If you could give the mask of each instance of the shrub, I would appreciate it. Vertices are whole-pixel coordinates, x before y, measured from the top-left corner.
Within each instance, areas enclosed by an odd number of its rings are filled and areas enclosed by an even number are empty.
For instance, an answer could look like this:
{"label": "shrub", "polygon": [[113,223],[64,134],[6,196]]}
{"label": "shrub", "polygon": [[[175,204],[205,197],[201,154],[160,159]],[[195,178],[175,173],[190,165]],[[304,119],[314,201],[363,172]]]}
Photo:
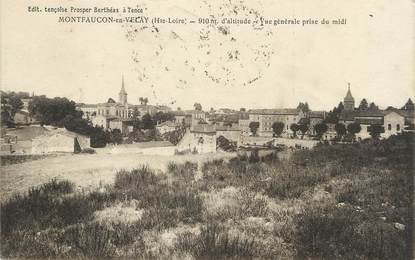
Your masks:
{"label": "shrub", "polygon": [[115,189],[124,191],[129,190],[142,190],[147,188],[150,186],[159,185],[161,178],[155,174],[153,170],[152,170],[147,166],[142,166],[141,168],[135,169],[131,171],[127,171],[123,170],[117,172],[115,179],[115,183],[114,185]]}
{"label": "shrub", "polygon": [[257,255],[260,249],[257,245],[254,239],[251,239],[238,236],[234,236],[222,226],[214,222],[210,222],[201,227],[201,234],[196,238],[192,235],[188,233],[183,234],[179,236],[177,247],[184,251],[191,251],[194,256],[204,258],[214,259],[230,257],[244,258],[245,257],[250,258]]}
{"label": "shrub", "polygon": [[79,194],[72,196],[60,197],[64,194],[67,194],[73,190],[73,184],[67,181],[57,182],[55,179],[41,186],[30,188],[27,195],[16,195],[1,205],[1,225],[2,235],[7,235],[17,230],[23,230],[30,229],[34,231],[41,230],[50,227],[60,227],[81,222],[89,221],[92,217],[94,211],[103,207],[105,202],[109,200],[107,195],[98,195],[98,193],[85,194]]}
{"label": "shrub", "polygon": [[95,154],[97,152],[92,148],[85,148],[81,150],[81,153],[91,154]]}
{"label": "shrub", "polygon": [[168,173],[173,175],[174,177],[180,181],[189,182],[193,181],[194,179],[195,174],[197,171],[198,166],[197,163],[187,162],[183,164],[173,163],[175,162],[169,162],[168,166],[167,167],[167,171]]}
{"label": "shrub", "polygon": [[321,207],[309,208],[295,218],[297,227],[295,245],[300,257],[346,258],[351,259],[407,259],[410,253],[409,246],[405,241],[401,231],[396,230],[391,223],[385,223],[378,218],[372,218],[364,212],[357,210],[351,206],[346,205],[342,207]]}
{"label": "shrub", "polygon": [[107,257],[115,255],[115,246],[111,243],[112,233],[110,229],[106,226],[95,222],[91,223],[83,224],[78,224],[67,229],[64,234],[66,242],[81,252],[81,255],[88,257]]}

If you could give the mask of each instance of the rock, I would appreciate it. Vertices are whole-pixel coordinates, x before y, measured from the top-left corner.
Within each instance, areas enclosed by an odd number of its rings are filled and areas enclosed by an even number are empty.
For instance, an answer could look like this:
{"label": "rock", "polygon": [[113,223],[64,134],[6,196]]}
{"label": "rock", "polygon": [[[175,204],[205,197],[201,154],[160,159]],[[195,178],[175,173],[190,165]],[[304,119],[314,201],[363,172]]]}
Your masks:
{"label": "rock", "polygon": [[394,223],[394,227],[399,230],[403,230],[401,231],[405,230],[405,225],[404,225],[400,223],[396,223],[398,222]]}
{"label": "rock", "polygon": [[346,204],[343,202],[339,203],[335,206],[338,207],[341,208],[339,207],[344,207]]}

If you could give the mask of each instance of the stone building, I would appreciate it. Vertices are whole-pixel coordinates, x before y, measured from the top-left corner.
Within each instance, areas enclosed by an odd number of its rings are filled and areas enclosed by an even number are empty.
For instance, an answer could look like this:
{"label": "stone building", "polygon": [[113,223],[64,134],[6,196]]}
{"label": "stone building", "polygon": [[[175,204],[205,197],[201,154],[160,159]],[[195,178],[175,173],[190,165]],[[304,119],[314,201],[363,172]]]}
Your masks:
{"label": "stone building", "polygon": [[181,152],[185,151],[192,152],[196,152],[200,154],[207,153],[212,153],[216,152],[216,131],[214,125],[202,124],[198,124],[200,125],[195,125],[188,129],[186,133],[181,140],[177,146],[177,150]]}
{"label": "stone building", "polygon": [[259,122],[259,128],[257,132],[258,136],[265,137],[272,137],[273,133],[272,124],[275,122],[280,122],[284,123],[284,128],[283,135],[288,136],[292,134],[290,127],[294,123],[298,124],[299,121],[307,115],[299,109],[256,109],[248,111],[249,115],[249,122]]}
{"label": "stone building", "polygon": [[86,148],[90,148],[90,139],[89,137],[72,132],[68,131],[65,129],[55,129],[47,132],[43,135],[38,136],[32,139],[32,154],[58,153],[62,152],[66,153],[70,153],[79,152]]}

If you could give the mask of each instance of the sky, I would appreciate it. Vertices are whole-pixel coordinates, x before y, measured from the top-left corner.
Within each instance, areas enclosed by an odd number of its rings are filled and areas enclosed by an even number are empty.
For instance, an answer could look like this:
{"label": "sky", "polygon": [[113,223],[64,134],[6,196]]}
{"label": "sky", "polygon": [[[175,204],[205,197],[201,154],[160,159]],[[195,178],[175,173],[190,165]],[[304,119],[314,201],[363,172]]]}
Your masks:
{"label": "sky", "polygon": [[[91,103],[105,102],[109,97],[117,99],[123,75],[129,103],[138,103],[139,97],[148,97],[151,104],[160,104],[189,109],[196,102],[201,103],[204,109],[217,108],[269,108],[296,107],[299,102],[308,102],[312,110],[330,109],[342,100],[350,83],[352,92],[357,104],[363,97],[384,108],[390,105],[400,107],[410,98],[414,98],[415,76],[415,26],[413,21],[415,13],[415,2],[411,0],[392,1],[388,0],[310,0],[190,1],[183,0],[123,1],[94,0],[90,1],[2,0],[1,5],[1,90],[32,92],[49,96],[65,96],[78,102]],[[196,24],[85,24],[57,23],[60,14],[46,13],[31,13],[27,11],[27,6],[56,7],[121,7],[128,6],[143,9],[143,14],[133,14],[124,16],[142,16],[195,20]],[[229,25],[219,23],[224,18],[249,19],[254,20],[261,16],[268,20],[283,19],[315,20],[345,18],[347,23],[343,25]],[[198,18],[213,18],[219,20],[218,24],[198,24]],[[70,17],[79,14],[65,14]],[[124,14],[114,14],[118,18]]]}

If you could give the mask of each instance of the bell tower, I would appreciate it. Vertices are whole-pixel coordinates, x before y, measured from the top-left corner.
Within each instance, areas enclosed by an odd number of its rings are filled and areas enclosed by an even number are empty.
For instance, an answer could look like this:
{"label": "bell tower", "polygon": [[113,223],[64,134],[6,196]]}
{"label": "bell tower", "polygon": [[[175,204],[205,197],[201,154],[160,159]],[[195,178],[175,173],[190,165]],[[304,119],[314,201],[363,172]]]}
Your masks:
{"label": "bell tower", "polygon": [[126,91],[125,92],[124,80],[124,76],[122,76],[122,84],[121,89],[119,93],[119,103],[124,104],[122,105],[126,105],[127,103],[127,95],[128,95]]}
{"label": "bell tower", "polygon": [[350,83],[348,83],[348,90],[346,95],[344,99],[344,110],[347,111],[354,111],[355,105],[355,101],[351,93],[350,88]]}

